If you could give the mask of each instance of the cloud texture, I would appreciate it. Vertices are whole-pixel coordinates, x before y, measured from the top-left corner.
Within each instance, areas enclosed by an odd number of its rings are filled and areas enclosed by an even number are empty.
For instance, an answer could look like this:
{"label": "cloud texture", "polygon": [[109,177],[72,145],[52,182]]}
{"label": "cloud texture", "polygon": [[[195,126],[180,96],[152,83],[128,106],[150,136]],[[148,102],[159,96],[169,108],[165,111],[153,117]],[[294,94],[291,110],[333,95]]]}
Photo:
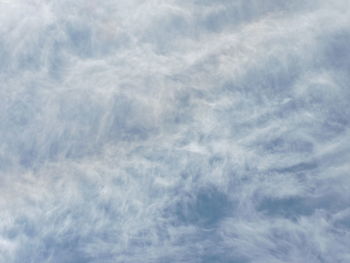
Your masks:
{"label": "cloud texture", "polygon": [[0,263],[160,263],[171,262],[206,263],[350,263],[350,106],[350,2],[346,0],[290,0],[164,0],[100,0],[0,0]]}

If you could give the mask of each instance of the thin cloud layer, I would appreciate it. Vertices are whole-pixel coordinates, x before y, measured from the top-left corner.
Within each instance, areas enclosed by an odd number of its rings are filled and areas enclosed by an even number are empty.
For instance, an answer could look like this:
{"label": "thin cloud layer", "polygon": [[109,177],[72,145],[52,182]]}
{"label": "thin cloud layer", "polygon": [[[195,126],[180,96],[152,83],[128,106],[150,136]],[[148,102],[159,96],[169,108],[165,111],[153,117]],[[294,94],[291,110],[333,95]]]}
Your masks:
{"label": "thin cloud layer", "polygon": [[33,262],[61,263],[170,262],[226,263],[349,262],[350,226],[349,129],[350,7],[347,0],[284,1],[280,0],[155,1],[98,1],[14,0],[0,2],[0,138],[0,262],[14,263]]}

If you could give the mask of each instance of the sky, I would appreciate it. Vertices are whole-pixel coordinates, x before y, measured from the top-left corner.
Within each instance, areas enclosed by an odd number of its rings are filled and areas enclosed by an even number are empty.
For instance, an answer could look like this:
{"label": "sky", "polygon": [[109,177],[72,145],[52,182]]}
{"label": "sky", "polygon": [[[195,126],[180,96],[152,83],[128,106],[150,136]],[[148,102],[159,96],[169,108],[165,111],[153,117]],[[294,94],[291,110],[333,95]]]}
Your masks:
{"label": "sky", "polygon": [[325,263],[349,263],[350,258],[350,2],[346,0],[146,0],[0,0],[0,263]]}

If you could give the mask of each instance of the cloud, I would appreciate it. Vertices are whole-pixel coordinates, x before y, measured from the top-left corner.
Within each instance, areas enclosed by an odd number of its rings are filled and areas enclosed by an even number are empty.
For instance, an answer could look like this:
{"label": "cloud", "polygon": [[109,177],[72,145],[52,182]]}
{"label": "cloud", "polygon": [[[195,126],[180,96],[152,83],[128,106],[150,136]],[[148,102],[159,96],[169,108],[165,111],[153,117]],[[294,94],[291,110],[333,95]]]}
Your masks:
{"label": "cloud", "polygon": [[349,243],[349,137],[348,82],[349,4],[344,0],[337,0],[330,4],[323,0],[303,1],[196,1],[97,1],[15,0],[0,2],[0,95],[2,100],[0,110],[0,262],[18,263],[27,262],[69,263],[96,262],[348,262],[350,255],[347,248]]}

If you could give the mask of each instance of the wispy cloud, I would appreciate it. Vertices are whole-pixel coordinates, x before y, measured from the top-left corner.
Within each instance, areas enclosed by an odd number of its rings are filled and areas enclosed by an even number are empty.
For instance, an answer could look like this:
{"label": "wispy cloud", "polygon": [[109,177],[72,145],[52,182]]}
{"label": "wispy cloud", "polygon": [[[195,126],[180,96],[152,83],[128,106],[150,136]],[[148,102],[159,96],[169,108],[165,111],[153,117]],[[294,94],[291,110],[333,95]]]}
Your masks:
{"label": "wispy cloud", "polygon": [[350,155],[349,112],[350,3],[344,0],[283,1],[279,0],[156,1],[38,0],[0,1],[0,203],[0,262],[16,263],[29,262],[74,263],[91,262],[238,262],[346,262],[350,261],[349,162]]}

